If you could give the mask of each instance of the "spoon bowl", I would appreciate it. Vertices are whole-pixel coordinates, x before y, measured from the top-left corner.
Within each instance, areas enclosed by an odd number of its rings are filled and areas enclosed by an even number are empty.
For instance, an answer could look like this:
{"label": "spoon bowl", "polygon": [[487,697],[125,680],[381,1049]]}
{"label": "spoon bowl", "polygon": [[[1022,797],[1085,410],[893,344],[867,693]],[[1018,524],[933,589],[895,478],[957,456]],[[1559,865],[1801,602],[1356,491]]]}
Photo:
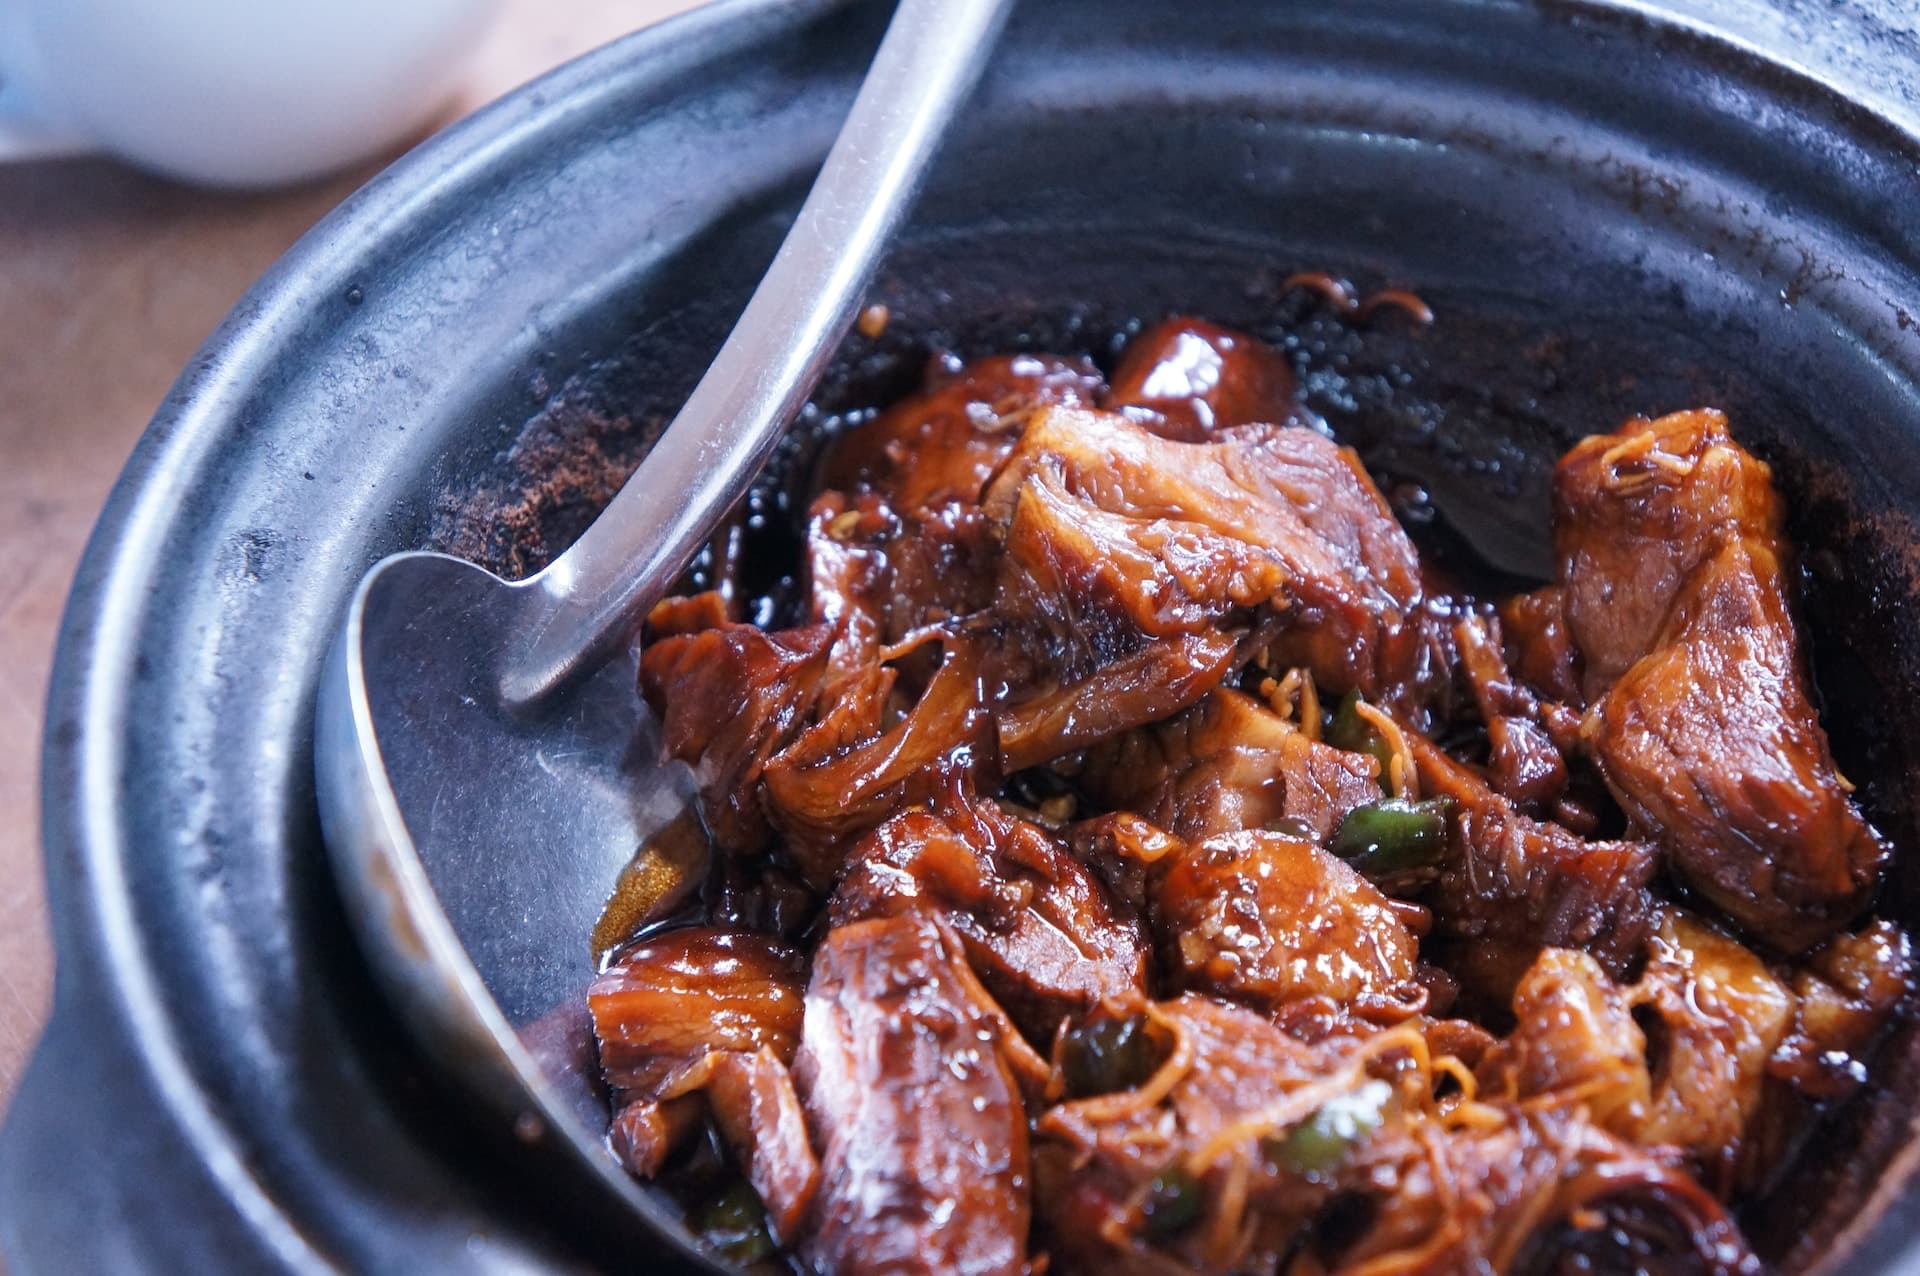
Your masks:
{"label": "spoon bowl", "polygon": [[589,936],[613,878],[645,834],[671,817],[686,799],[676,770],[653,766],[631,656],[623,653],[528,714],[508,707],[498,694],[497,657],[514,646],[518,596],[528,589],[446,554],[410,553],[383,560],[362,581],[323,675],[316,726],[316,760],[328,845],[361,936],[402,1013],[431,1054],[452,1064],[469,1090],[508,1121],[523,1142],[549,1144],[602,1198],[652,1214],[660,1209],[600,1147],[605,1118],[583,993],[595,970]]}

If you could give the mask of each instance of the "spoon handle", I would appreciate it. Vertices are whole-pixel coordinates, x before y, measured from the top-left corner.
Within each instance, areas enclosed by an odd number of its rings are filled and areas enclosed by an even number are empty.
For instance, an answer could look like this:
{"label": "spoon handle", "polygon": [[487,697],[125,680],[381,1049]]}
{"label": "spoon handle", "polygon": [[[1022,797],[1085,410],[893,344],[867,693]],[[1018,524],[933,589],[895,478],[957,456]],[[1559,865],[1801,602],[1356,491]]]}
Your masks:
{"label": "spoon handle", "polygon": [[525,704],[589,668],[630,633],[643,609],[662,594],[746,489],[811,392],[851,324],[880,257],[902,219],[953,116],[978,79],[1013,0],[900,0],[854,105],[786,239],[723,347],[663,436],[605,510],[569,549],[527,584],[526,647],[507,653],[501,690],[508,703]]}

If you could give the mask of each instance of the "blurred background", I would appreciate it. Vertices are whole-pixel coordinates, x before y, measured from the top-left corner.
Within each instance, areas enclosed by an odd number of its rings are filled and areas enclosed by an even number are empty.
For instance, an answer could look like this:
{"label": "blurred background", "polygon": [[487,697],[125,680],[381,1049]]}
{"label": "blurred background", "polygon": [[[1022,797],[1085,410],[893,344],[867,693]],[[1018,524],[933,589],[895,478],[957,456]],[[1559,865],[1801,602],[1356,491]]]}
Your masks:
{"label": "blurred background", "polygon": [[[188,186],[97,157],[0,163],[0,1108],[10,1096],[50,1005],[53,974],[38,826],[38,771],[42,711],[58,621],[73,571],[111,484],[151,415],[188,359],[256,277],[311,225],[418,138],[587,49],[696,5],[699,0],[503,0],[452,65],[433,69],[451,84],[410,138],[333,175],[269,189],[234,191]],[[208,125],[197,134],[201,153],[215,154],[225,134],[237,148],[249,140],[238,121],[230,130]],[[118,8],[108,0],[57,0],[59,21]],[[47,94],[61,90],[59,68],[42,65]],[[181,9],[221,7],[217,0],[195,0]],[[0,133],[4,133],[5,85],[0,83]],[[35,8],[31,0],[0,20]]]}

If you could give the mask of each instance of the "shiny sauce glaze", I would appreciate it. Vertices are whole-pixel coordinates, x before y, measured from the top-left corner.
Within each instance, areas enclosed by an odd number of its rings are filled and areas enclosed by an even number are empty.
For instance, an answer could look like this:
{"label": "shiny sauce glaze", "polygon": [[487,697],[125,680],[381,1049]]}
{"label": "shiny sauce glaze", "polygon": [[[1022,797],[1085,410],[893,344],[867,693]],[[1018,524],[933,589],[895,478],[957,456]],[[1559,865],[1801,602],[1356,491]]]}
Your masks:
{"label": "shiny sauce glaze", "polygon": [[[1911,988],[1908,937],[1869,906],[1892,850],[1857,807],[1819,720],[1787,584],[1792,557],[1770,473],[1710,408],[1630,421],[1575,446],[1554,475],[1554,579],[1534,590],[1477,589],[1423,554],[1359,460],[1300,409],[1288,359],[1259,339],[1195,319],[1172,319],[1134,337],[1108,374],[1076,354],[936,360],[920,390],[846,430],[819,466],[791,564],[742,564],[724,532],[688,592],[654,609],[640,668],[667,756],[693,767],[699,807],[641,851],[603,925],[604,972],[588,992],[615,1111],[609,1144],[631,1170],[677,1195],[698,1238],[727,1261],[845,1276],[895,1272],[1388,1273],[1760,1270],[1735,1218],[1826,1109],[1866,1082],[1874,1047]],[[788,614],[748,604],[747,571],[789,580]],[[1418,297],[1393,293],[1371,303],[1430,319]]]}

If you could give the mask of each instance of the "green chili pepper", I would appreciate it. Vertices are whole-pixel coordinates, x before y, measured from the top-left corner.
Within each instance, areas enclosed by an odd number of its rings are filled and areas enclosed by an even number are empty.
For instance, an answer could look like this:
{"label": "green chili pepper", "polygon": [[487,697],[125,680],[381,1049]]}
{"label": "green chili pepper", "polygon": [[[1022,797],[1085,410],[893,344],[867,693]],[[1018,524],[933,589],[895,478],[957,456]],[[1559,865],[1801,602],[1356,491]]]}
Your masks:
{"label": "green chili pepper", "polygon": [[1153,1240],[1166,1240],[1186,1230],[1197,1221],[1202,1211],[1203,1195],[1201,1185],[1191,1173],[1176,1165],[1167,1168],[1154,1178],[1143,1206],[1145,1234]]}
{"label": "green chili pepper", "polygon": [[1169,1047],[1143,1018],[1093,1020],[1069,1030],[1062,1043],[1061,1064],[1068,1097],[1081,1098],[1131,1089],[1146,1081],[1164,1063]]}
{"label": "green chili pepper", "polygon": [[766,1226],[764,1207],[753,1188],[743,1180],[736,1180],[719,1195],[700,1208],[692,1220],[692,1226],[708,1247],[721,1256],[737,1264],[748,1264],[771,1256],[776,1248]]}
{"label": "green chili pepper", "polygon": [[1391,744],[1376,727],[1359,713],[1358,708],[1362,701],[1358,691],[1349,691],[1339,702],[1324,732],[1325,742],[1336,748],[1372,756],[1378,764],[1380,782],[1385,785],[1393,754]]}
{"label": "green chili pepper", "polygon": [[1363,873],[1379,876],[1409,869],[1428,867],[1438,862],[1446,848],[1446,817],[1452,805],[1446,798],[1415,802],[1398,799],[1388,799],[1356,807],[1346,815],[1332,837],[1328,849]]}
{"label": "green chili pepper", "polygon": [[1337,1168],[1356,1145],[1379,1129],[1384,1119],[1384,1109],[1393,1089],[1383,1081],[1371,1080],[1349,1093],[1327,1101],[1309,1117],[1288,1131],[1283,1138],[1270,1142],[1267,1150],[1278,1164],[1299,1174],[1322,1174]]}

